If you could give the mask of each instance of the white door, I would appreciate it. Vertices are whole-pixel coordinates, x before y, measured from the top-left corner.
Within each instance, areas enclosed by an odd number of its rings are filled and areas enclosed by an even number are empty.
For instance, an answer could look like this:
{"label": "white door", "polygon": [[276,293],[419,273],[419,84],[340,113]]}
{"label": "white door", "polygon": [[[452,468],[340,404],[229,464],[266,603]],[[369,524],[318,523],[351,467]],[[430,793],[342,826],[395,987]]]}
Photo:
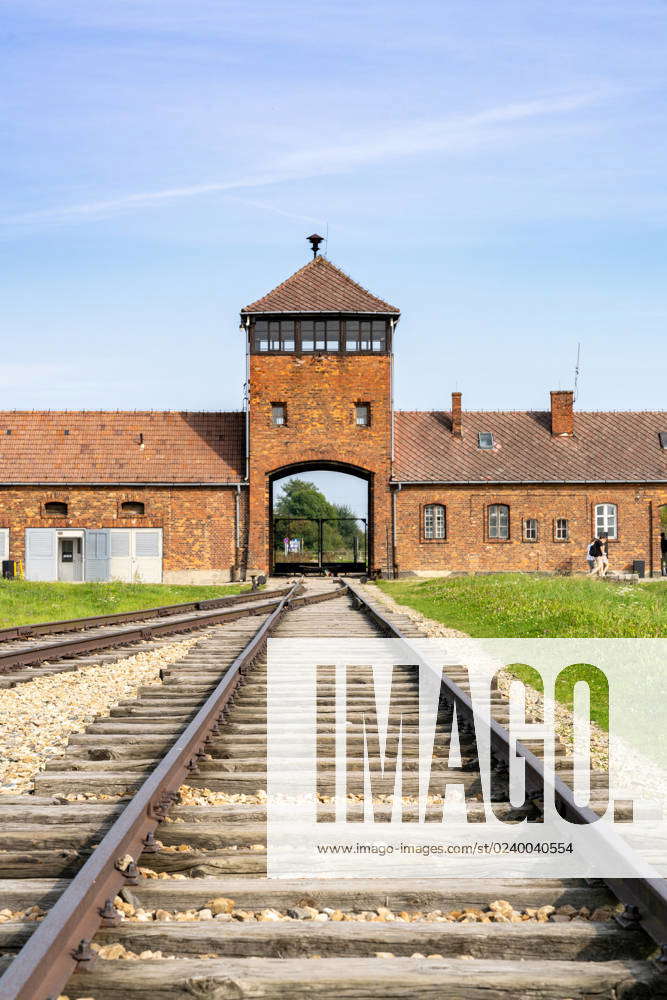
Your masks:
{"label": "white door", "polygon": [[57,562],[58,544],[56,529],[46,528],[28,528],[25,533],[26,541],[25,577],[29,580],[42,581],[53,581],[58,579],[58,566]]}
{"label": "white door", "polygon": [[85,581],[105,581],[109,579],[109,530],[85,530]]}
{"label": "white door", "polygon": [[147,529],[136,528],[132,530],[133,536],[133,574],[132,578],[135,582],[150,583],[162,583],[162,529]]}
{"label": "white door", "polygon": [[126,528],[128,529],[110,529],[110,578],[126,582],[145,583],[162,583],[162,529]]}
{"label": "white door", "polygon": [[109,529],[110,541],[109,579],[127,582],[132,582],[131,537],[131,529]]}
{"label": "white door", "polygon": [[9,559],[9,529],[5,528],[0,528],[0,562]]}

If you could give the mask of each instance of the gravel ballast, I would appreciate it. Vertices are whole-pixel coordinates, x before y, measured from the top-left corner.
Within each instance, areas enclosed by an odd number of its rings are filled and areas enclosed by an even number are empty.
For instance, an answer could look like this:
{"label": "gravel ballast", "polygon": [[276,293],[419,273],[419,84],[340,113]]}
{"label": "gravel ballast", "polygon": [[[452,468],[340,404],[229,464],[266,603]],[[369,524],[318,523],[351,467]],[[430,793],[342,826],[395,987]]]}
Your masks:
{"label": "gravel ballast", "polygon": [[151,651],[143,652],[108,663],[82,666],[76,671],[42,676],[13,688],[0,690],[0,795],[11,795],[33,790],[33,774],[43,769],[46,761],[61,754],[71,734],[83,731],[94,718],[108,715],[110,709],[121,701],[134,698],[142,686],[160,686],[160,670],[183,658],[200,639],[191,639],[167,644]]}

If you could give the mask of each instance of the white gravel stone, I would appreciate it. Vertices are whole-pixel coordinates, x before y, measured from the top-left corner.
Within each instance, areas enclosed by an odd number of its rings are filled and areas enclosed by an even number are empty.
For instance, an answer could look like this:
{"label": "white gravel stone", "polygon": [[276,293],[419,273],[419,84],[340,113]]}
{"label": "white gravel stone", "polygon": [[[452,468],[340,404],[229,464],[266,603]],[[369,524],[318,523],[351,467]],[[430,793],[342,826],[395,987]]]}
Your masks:
{"label": "white gravel stone", "polygon": [[85,665],[75,671],[41,676],[13,688],[0,690],[0,794],[10,795],[33,790],[33,774],[43,769],[47,760],[62,754],[70,735],[82,731],[96,718],[108,715],[110,709],[121,701],[134,698],[141,686],[160,686],[160,669],[183,658],[200,637],[163,645],[156,649],[98,665]]}

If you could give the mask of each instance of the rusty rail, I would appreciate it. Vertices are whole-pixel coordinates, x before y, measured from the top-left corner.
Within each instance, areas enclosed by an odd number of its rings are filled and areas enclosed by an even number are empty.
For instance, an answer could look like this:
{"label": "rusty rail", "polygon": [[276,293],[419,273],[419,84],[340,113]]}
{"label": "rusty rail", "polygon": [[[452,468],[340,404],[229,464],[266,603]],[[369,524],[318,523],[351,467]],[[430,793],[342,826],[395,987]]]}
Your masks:
{"label": "rusty rail", "polygon": [[99,926],[117,920],[112,900],[123,887],[137,884],[136,858],[154,842],[154,831],[177,796],[177,790],[188,774],[196,772],[198,759],[204,756],[206,742],[219,731],[225,708],[240,681],[243,672],[263,650],[267,639],[285,613],[292,608],[332,599],[345,592],[345,585],[339,581],[337,590],[299,598],[300,582],[293,585],[228,668],[218,685],[133,798],[16,957],[0,981],[0,1000],[50,1000],[57,997],[74,971],[86,968],[95,958],[89,944]]}
{"label": "rusty rail", "polygon": [[[667,880],[659,878],[607,878],[601,879],[626,909],[617,917],[622,926],[642,927],[659,947],[661,964],[667,962]],[[594,823],[600,818],[592,809],[577,805],[572,791],[557,775],[551,780],[559,813],[573,823],[580,824]],[[515,754],[525,759],[525,789],[528,796],[545,787],[545,773],[543,763],[521,742],[515,741]],[[376,608],[372,607],[364,596],[346,579],[346,586],[356,605],[364,610],[388,636],[402,640],[409,648],[413,648],[410,639]],[[475,714],[472,699],[457,685],[443,674],[442,681],[449,701],[456,706],[457,717],[473,721]],[[505,728],[492,719],[490,741],[492,757],[508,767],[510,758],[510,736]],[[416,650],[414,655],[422,659]]]}
{"label": "rusty rail", "polygon": [[0,643],[42,635],[79,631],[101,626],[133,622],[158,617],[166,617],[186,613],[190,611],[207,611],[236,604],[282,597],[290,591],[288,587],[270,591],[250,590],[241,593],[196,601],[96,616],[48,622],[30,623],[0,629]]}
{"label": "rusty rail", "polygon": [[67,657],[125,645],[166,635],[176,634],[211,625],[228,623],[241,618],[265,613],[267,608],[278,606],[280,598],[254,602],[250,607],[238,609],[233,608],[201,612],[197,615],[177,620],[168,620],[137,627],[108,632],[95,636],[83,636],[73,639],[65,639],[55,643],[39,644],[20,650],[0,652],[0,675],[22,667],[53,661]]}

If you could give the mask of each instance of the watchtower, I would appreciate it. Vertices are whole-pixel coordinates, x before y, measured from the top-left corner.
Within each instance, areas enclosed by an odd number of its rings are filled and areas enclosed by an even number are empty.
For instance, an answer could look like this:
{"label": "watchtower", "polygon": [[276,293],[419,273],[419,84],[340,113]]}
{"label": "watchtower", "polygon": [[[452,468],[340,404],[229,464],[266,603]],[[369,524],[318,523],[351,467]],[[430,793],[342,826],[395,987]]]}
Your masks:
{"label": "watchtower", "polygon": [[336,470],[360,477],[368,482],[368,570],[389,570],[392,564],[389,481],[391,473],[392,425],[392,342],[400,310],[368,292],[317,251],[322,238],[315,234],[310,238],[314,258],[275,289],[241,310],[241,323],[247,340],[247,439],[249,494],[248,567],[272,571],[273,533],[271,501],[273,481],[289,474],[320,469]]}

